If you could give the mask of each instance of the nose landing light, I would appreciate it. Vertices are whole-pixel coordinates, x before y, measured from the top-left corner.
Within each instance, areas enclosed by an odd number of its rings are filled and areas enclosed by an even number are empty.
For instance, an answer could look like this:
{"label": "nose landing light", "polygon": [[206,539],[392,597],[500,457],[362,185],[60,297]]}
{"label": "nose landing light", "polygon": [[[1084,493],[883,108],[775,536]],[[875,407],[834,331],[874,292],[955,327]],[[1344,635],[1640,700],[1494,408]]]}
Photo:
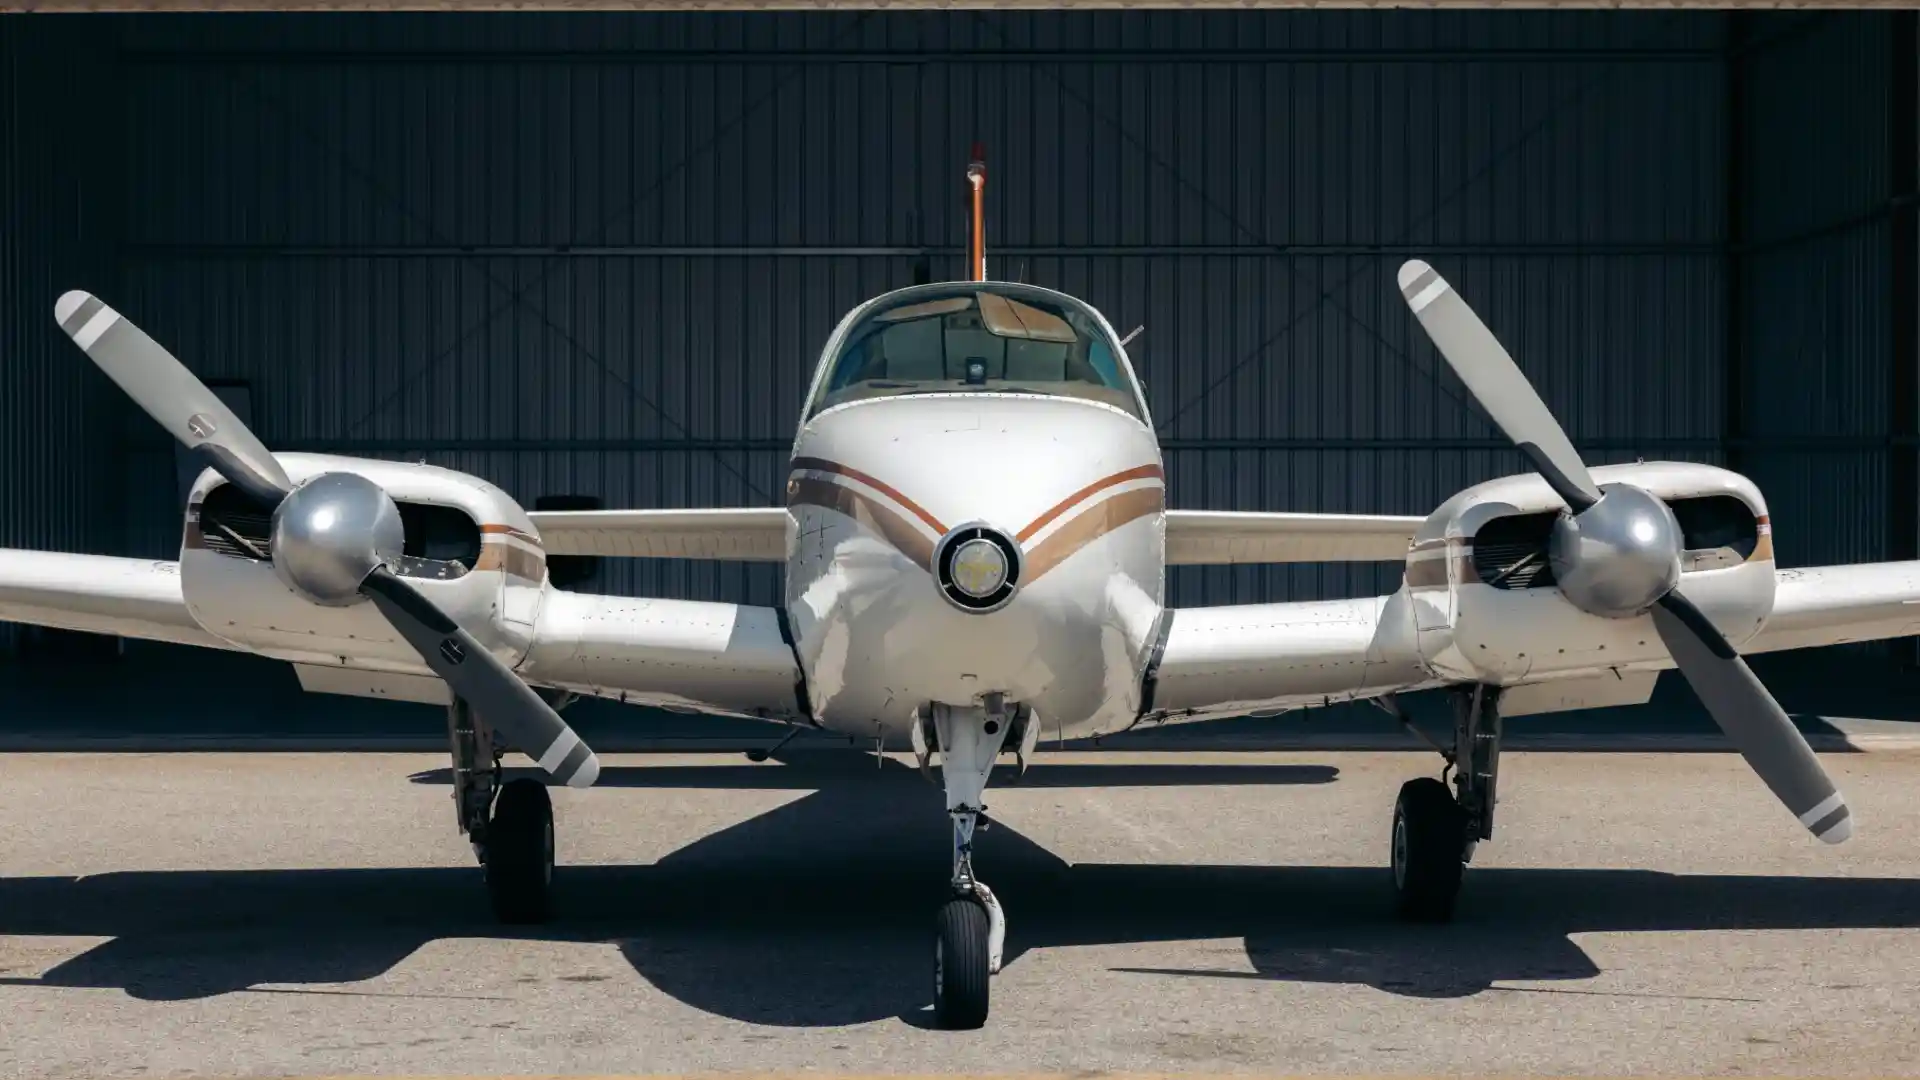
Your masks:
{"label": "nose landing light", "polygon": [[935,575],[941,594],[953,605],[971,613],[986,613],[1005,605],[1018,589],[1022,569],[1021,554],[1017,545],[999,531],[980,523],[970,523],[956,528],[941,539],[934,552]]}

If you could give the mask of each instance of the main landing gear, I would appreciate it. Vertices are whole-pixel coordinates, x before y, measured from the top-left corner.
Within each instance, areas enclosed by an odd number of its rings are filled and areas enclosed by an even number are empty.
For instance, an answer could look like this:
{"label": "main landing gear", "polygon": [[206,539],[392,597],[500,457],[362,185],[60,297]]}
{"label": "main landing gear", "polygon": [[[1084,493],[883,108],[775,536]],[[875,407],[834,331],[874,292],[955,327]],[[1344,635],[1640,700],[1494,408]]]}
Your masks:
{"label": "main landing gear", "polygon": [[[974,876],[972,857],[973,836],[979,816],[985,809],[982,799],[990,772],[1017,718],[998,695],[989,695],[983,707],[932,705],[930,718],[940,755],[940,766],[952,828],[953,850],[951,896],[937,912],[934,952],[934,999],[936,1024],[943,1029],[970,1029],[984,1026],[989,1010],[989,981],[1001,966],[1005,934],[1005,915],[990,889]],[[918,748],[925,743],[916,718],[915,741],[923,766],[927,755]],[[1029,712],[1019,717],[1031,725],[1036,722]]]}
{"label": "main landing gear", "polygon": [[494,743],[492,732],[464,700],[456,698],[447,712],[453,767],[453,794],[459,827],[471,840],[475,854],[484,868],[487,888],[497,919],[510,925],[544,922],[550,915],[555,846],[553,814],[547,786],[541,779],[525,777],[500,785],[502,748]]}
{"label": "main landing gear", "polygon": [[[1440,750],[1447,763],[1440,779],[1425,777],[1409,781],[1400,790],[1393,816],[1391,859],[1397,914],[1410,921],[1443,922],[1452,917],[1465,866],[1478,842],[1492,836],[1502,726],[1498,709],[1499,686],[1475,685],[1455,688],[1451,693],[1455,720],[1454,746]],[[1445,779],[1451,771],[1455,791],[1450,792]],[[1412,726],[1402,713],[1402,723]]]}

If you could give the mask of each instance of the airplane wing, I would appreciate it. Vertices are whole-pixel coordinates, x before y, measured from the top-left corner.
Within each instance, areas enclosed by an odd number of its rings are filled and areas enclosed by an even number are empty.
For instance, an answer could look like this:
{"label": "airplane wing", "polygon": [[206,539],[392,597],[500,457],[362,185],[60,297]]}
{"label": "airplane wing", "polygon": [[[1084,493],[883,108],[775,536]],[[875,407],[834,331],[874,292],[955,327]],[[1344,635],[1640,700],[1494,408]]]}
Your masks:
{"label": "airplane wing", "polygon": [[1152,675],[1147,711],[1190,720],[1305,707],[1440,684],[1419,661],[1405,592],[1387,596],[1357,599],[1173,609],[1165,641]]}
{"label": "airplane wing", "polygon": [[[1419,659],[1406,592],[1361,599],[1174,609],[1154,677],[1148,712],[1176,719],[1202,719],[1298,708],[1443,685]],[[1758,636],[1741,646],[1741,653],[1773,652],[1920,635],[1920,561],[1776,570],[1776,603]],[[1670,659],[1646,667],[1670,669]]]}
{"label": "airplane wing", "polygon": [[12,622],[229,650],[233,646],[205,631],[193,618],[183,598],[178,563],[83,554],[0,549],[0,621]]}
{"label": "airplane wing", "polygon": [[528,514],[548,555],[708,559],[732,561],[778,562],[785,560],[789,512],[783,507],[727,509],[663,509],[579,511],[533,511]]}
{"label": "airplane wing", "polygon": [[1166,513],[1167,564],[1172,565],[1205,565],[1251,563],[1392,561],[1403,560],[1424,517],[1405,516],[1172,510]]}
{"label": "airplane wing", "polygon": [[1757,636],[1740,648],[1743,653],[1766,652],[1904,637],[1920,633],[1920,561],[1776,570],[1776,597],[1771,615]]}
{"label": "airplane wing", "polygon": [[[554,591],[546,595],[533,642],[517,673],[534,684],[628,702],[725,715],[798,718],[804,711],[798,701],[799,672],[773,609],[732,604],[601,596]],[[199,626],[184,601],[178,562],[0,548],[0,621],[12,622],[219,649],[236,648]],[[314,688],[352,694],[353,680],[335,679]]]}
{"label": "airplane wing", "polygon": [[592,696],[674,709],[768,718],[798,718],[806,712],[800,700],[800,675],[794,653],[784,637],[776,609],[726,603],[634,598],[553,591],[545,597],[534,642],[518,673],[532,682]]}

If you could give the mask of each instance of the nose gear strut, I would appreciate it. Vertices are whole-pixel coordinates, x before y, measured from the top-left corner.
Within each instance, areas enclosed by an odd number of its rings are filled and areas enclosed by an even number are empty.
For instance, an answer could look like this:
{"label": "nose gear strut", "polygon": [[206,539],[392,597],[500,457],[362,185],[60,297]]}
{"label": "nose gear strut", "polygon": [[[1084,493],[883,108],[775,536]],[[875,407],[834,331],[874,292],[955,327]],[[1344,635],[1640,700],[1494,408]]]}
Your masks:
{"label": "nose gear strut", "polygon": [[[1005,915],[993,892],[974,875],[973,836],[985,807],[983,797],[992,767],[1007,739],[1014,717],[999,694],[992,694],[982,706],[963,707],[932,704],[930,712],[940,753],[940,764],[948,812],[952,821],[953,860],[950,884],[954,895],[939,912],[935,957],[935,1017],[942,1028],[975,1028],[984,1024],[988,1012],[990,976],[998,972],[1004,955]],[[914,722],[916,755],[924,765],[928,755],[918,713]]]}

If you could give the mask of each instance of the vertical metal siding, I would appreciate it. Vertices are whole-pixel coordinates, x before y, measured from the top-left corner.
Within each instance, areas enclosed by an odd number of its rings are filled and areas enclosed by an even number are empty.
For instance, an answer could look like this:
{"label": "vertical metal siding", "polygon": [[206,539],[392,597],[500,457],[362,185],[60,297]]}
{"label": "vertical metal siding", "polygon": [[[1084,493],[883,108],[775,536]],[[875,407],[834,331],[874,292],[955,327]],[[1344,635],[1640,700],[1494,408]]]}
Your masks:
{"label": "vertical metal siding", "polygon": [[[104,51],[67,21],[0,15],[0,546],[85,551],[117,548],[112,509],[120,489],[115,463],[113,406],[101,380],[54,326],[54,298],[69,288],[107,289],[111,283],[113,212],[107,191],[116,178],[117,90]],[[0,626],[0,645],[12,644],[19,630]]]}
{"label": "vertical metal siding", "polygon": [[[1469,408],[1392,288],[1400,260],[1425,255],[1459,284],[1595,456],[1657,456],[1713,456],[1721,430],[1724,283],[1720,18],[1709,13],[1171,12],[114,17],[126,114],[121,305],[205,376],[251,379],[261,434],[272,444],[421,457],[486,475],[522,499],[569,490],[636,507],[770,502],[815,351],[844,311],[869,294],[909,282],[922,256],[937,277],[957,274],[962,230],[959,174],[975,138],[989,149],[992,270],[1086,296],[1123,331],[1146,324],[1134,351],[1166,439],[1175,505],[1422,513],[1464,485],[1525,466]],[[1392,587],[1394,568],[1282,567],[1179,571],[1174,599],[1186,604],[1345,594]],[[171,449],[137,417],[122,430],[130,455],[124,548],[161,557],[178,539],[165,484]],[[633,561],[605,565],[600,588],[769,600],[770,570]]]}
{"label": "vertical metal siding", "polygon": [[1743,235],[1750,250],[1741,254],[1741,332],[1751,394],[1741,403],[1747,434],[1760,445],[1742,461],[1769,498],[1781,561],[1792,566],[1885,558],[1889,361],[1889,177],[1887,114],[1889,18],[1885,13],[1822,14],[1811,18],[1768,15],[1753,24],[1758,46],[1742,60],[1743,140],[1748,156],[1740,171]]}

